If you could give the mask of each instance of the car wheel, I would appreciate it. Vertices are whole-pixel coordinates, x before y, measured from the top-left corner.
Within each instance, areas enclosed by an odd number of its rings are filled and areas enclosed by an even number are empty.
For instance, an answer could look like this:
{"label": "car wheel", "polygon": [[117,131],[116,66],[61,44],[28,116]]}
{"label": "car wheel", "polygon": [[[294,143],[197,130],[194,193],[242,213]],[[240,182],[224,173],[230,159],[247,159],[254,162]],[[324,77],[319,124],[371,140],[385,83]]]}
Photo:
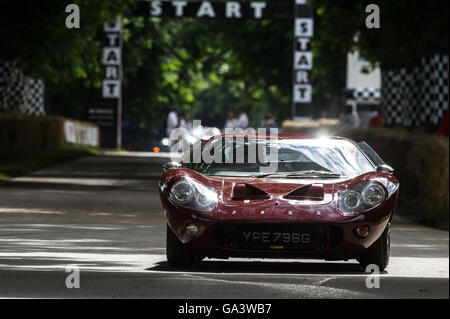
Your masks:
{"label": "car wheel", "polygon": [[378,240],[374,243],[362,254],[358,260],[362,266],[363,270],[366,270],[367,266],[373,264],[377,265],[380,271],[384,271],[387,266],[389,262],[390,250],[390,224],[389,222],[384,231]]}
{"label": "car wheel", "polygon": [[196,257],[192,250],[180,241],[167,224],[166,241],[166,254],[167,260],[170,266],[174,268],[188,268],[193,264],[196,259]]}

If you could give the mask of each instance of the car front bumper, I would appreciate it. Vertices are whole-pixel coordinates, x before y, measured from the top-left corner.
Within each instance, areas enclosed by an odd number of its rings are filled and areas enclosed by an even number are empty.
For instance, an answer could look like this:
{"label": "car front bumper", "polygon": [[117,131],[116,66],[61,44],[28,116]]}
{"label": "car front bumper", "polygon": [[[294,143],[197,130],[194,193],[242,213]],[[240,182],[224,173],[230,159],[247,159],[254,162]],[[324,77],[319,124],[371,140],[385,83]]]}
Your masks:
{"label": "car front bumper", "polygon": [[[260,207],[251,211],[245,211],[241,208],[233,207],[222,209],[218,212],[204,213],[180,208],[174,205],[168,200],[163,199],[163,205],[168,225],[180,240],[191,248],[197,255],[214,258],[242,257],[247,258],[295,258],[335,260],[343,260],[357,258],[380,237],[390,220],[395,210],[396,194],[382,204],[368,212],[356,215],[346,216],[338,212],[335,203],[318,207],[300,208],[293,212],[282,206],[264,212]],[[322,238],[314,246],[302,247],[288,247],[282,244],[275,244],[262,247],[239,247],[231,239],[231,232],[237,225],[241,229],[254,229],[260,227],[267,230],[275,230],[287,227],[292,230],[308,228],[320,232]],[[367,237],[359,239],[354,230],[360,226],[369,226],[370,231]],[[185,229],[189,225],[195,225],[198,231],[194,236]]]}

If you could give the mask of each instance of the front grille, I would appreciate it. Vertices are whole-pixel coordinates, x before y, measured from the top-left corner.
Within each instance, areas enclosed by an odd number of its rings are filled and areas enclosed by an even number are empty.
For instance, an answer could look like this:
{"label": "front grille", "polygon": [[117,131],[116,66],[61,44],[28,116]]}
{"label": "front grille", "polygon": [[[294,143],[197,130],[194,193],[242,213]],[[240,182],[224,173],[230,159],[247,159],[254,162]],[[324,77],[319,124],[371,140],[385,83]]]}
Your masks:
{"label": "front grille", "polygon": [[336,247],[340,242],[342,235],[339,227],[314,226],[309,226],[284,223],[244,223],[240,224],[219,224],[214,227],[214,237],[216,245],[222,247],[240,250],[246,250],[271,251],[275,250],[292,251],[311,251],[323,249],[327,247]]}

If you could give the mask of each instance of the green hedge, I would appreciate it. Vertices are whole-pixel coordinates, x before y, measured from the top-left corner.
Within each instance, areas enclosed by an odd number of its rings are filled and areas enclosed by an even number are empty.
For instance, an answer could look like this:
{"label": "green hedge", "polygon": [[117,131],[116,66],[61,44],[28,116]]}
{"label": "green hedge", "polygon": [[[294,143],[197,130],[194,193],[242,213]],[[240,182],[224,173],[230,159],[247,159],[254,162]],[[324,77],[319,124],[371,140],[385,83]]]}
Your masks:
{"label": "green hedge", "polygon": [[58,148],[64,146],[64,136],[63,132],[64,122],[64,118],[51,116],[37,117],[11,113],[0,114],[0,155],[6,154],[17,153],[25,151],[35,151]]}

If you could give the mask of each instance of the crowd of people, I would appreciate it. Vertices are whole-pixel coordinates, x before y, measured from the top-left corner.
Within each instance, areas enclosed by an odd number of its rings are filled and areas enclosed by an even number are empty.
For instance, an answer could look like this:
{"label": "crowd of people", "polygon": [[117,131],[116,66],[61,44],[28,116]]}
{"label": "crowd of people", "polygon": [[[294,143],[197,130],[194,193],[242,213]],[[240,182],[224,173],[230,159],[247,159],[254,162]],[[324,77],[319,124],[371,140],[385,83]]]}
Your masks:
{"label": "crowd of people", "polygon": [[[172,108],[167,117],[166,126],[166,132],[167,136],[170,136],[171,131],[176,128],[181,127],[191,131],[192,127],[192,122],[189,116],[187,115],[180,117],[180,111],[176,108]],[[243,130],[247,129],[249,126],[249,117],[245,111],[240,111],[237,118],[234,113],[230,111],[224,124],[222,132],[226,129],[235,129],[239,128]],[[277,121],[271,112],[268,112],[260,123],[260,127],[268,129],[277,127]]]}
{"label": "crowd of people", "polygon": [[238,118],[235,118],[234,113],[229,111],[227,119],[223,128],[226,129],[231,129],[240,128],[244,130],[249,127],[249,118],[247,114],[243,111],[242,110],[239,114]]}
{"label": "crowd of people", "polygon": [[[249,127],[249,117],[244,111],[240,111],[239,115],[236,119],[233,112],[230,111],[227,118],[223,128],[224,130],[228,128],[233,129],[239,128],[244,130]],[[260,124],[260,128],[264,128],[268,129],[277,127],[277,123],[276,119],[271,112],[268,112]]]}
{"label": "crowd of people", "polygon": [[[382,110],[377,106],[373,106],[367,111],[361,112],[361,116],[358,112],[356,105],[346,105],[344,113],[340,117],[341,126],[348,128],[361,128],[380,126],[384,125]],[[170,132],[174,129],[179,127],[191,130],[193,126],[191,119],[188,115],[180,116],[180,110],[176,108],[172,108],[167,117],[166,128],[167,136],[170,136]],[[231,110],[228,114],[222,130],[229,129],[239,129],[246,130],[249,126],[249,117],[246,112],[241,110],[236,118],[235,114]],[[277,127],[277,120],[271,112],[268,112],[262,120],[259,127],[268,129]]]}
{"label": "crowd of people", "polygon": [[[381,126],[384,124],[382,110],[377,106],[372,106],[370,110],[358,113],[356,105],[346,105],[345,110],[340,119],[341,125],[342,127],[351,128],[361,128]],[[179,127],[184,128],[189,131],[193,126],[191,119],[188,115],[180,116],[180,110],[176,108],[172,108],[167,117],[166,128],[167,136],[170,136],[170,132],[174,129]],[[235,114],[231,110],[228,114],[222,130],[229,129],[240,129],[244,130],[248,128],[250,123],[249,117],[246,112],[241,110],[236,118]],[[259,127],[268,129],[277,127],[277,120],[271,112],[268,112],[262,120]]]}

